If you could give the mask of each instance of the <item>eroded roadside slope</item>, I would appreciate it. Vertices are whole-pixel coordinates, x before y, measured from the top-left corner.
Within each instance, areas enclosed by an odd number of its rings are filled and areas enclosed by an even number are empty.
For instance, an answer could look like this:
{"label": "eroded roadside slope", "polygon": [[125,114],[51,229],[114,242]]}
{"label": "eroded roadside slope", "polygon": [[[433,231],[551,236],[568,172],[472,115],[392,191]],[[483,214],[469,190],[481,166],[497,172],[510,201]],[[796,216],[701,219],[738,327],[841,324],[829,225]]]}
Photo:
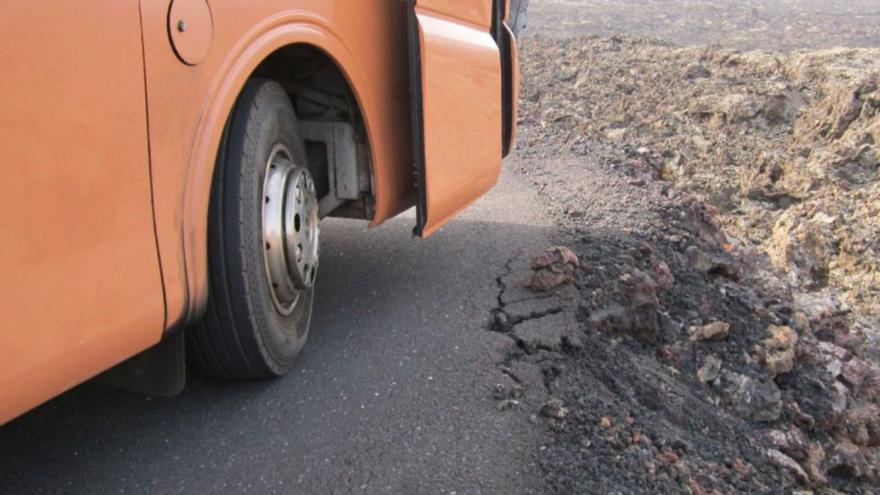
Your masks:
{"label": "eroded roadside slope", "polygon": [[[497,364],[504,375],[494,393],[503,414],[526,414],[547,427],[553,438],[536,453],[553,492],[692,493],[788,492],[795,491],[870,493],[880,480],[880,376],[876,348],[876,237],[877,175],[874,143],[877,138],[876,93],[868,52],[850,51],[795,55],[800,62],[773,54],[743,54],[711,48],[679,48],[642,40],[584,38],[571,40],[525,40],[524,86],[518,157],[510,165],[544,195],[560,227],[559,241],[572,249],[512,258],[498,281],[499,299],[486,330],[509,336],[505,358]],[[835,63],[854,72],[824,72]],[[550,289],[536,292],[528,284]]]}
{"label": "eroded roadside slope", "polygon": [[783,55],[769,52],[741,52],[710,47],[679,48],[648,40],[581,38],[558,40],[527,38],[523,47],[524,101],[521,145],[532,157],[551,156],[561,151],[588,155],[596,145],[622,151],[616,159],[645,181],[662,180],[692,193],[716,209],[716,216],[733,243],[766,254],[781,276],[804,293],[816,293],[826,288],[875,324],[880,311],[880,120],[880,49],[839,49]]}

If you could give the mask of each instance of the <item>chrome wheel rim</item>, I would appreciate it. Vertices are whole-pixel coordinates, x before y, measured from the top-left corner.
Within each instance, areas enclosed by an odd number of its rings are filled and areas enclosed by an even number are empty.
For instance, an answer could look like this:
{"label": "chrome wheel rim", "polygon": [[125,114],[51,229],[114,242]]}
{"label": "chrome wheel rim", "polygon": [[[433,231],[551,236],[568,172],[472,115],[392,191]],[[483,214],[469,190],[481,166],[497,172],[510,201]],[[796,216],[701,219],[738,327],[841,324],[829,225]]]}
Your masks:
{"label": "chrome wheel rim", "polygon": [[262,227],[265,267],[271,295],[277,310],[283,315],[291,314],[304,293],[314,286],[319,261],[318,254],[320,233],[317,197],[313,180],[307,168],[296,164],[286,146],[279,144],[272,149],[267,162],[263,186],[263,204]]}

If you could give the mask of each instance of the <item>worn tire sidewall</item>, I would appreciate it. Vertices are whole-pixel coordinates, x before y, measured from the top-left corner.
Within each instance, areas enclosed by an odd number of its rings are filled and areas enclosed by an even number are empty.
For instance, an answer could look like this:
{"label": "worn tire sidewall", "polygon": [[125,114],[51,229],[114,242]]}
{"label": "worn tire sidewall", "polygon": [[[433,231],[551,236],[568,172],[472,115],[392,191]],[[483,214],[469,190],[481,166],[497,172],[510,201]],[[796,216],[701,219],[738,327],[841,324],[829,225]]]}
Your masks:
{"label": "worn tire sidewall", "polygon": [[314,288],[302,293],[294,311],[289,315],[283,315],[275,308],[265,267],[262,228],[263,198],[263,184],[269,155],[276,144],[285,144],[297,166],[307,166],[306,155],[292,104],[281,86],[271,81],[255,80],[250,83],[243,93],[233,119],[225,171],[224,192],[226,211],[223,219],[226,235],[230,290],[240,291],[244,304],[233,308],[239,328],[251,328],[270,371],[277,375],[284,374],[292,365],[307,339],[311,316]]}

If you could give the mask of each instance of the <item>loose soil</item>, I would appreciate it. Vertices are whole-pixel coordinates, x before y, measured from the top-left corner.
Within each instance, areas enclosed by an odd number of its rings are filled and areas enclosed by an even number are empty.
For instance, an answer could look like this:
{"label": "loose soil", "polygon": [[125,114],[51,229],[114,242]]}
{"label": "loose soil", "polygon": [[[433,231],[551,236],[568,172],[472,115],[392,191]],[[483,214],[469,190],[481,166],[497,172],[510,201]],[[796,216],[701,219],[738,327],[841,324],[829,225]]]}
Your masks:
{"label": "loose soil", "polygon": [[[835,45],[876,46],[878,28],[861,23],[874,6],[869,1],[835,7],[832,2],[773,2],[608,2],[534,0],[522,53],[523,85],[517,153],[507,164],[538,188],[558,223],[561,248],[509,260],[498,280],[498,301],[486,329],[509,337],[499,365],[503,377],[493,392],[501,414],[528,414],[533,422],[545,425],[551,438],[535,455],[547,475],[548,491],[561,493],[783,493],[809,489],[817,493],[874,493],[880,480],[880,370],[876,340],[880,310],[880,245],[878,156],[875,143],[880,143],[880,50],[826,47]],[[788,21],[824,29],[819,37],[809,29],[757,30],[741,37],[744,5],[773,22]],[[647,35],[663,31],[682,44],[728,41],[726,46],[684,46],[647,38],[579,36],[584,32],[604,34],[599,23]],[[723,11],[724,27],[714,39],[701,39],[691,27]],[[776,52],[737,52],[731,48],[775,48]],[[841,13],[838,23],[826,23],[828,11]]]}

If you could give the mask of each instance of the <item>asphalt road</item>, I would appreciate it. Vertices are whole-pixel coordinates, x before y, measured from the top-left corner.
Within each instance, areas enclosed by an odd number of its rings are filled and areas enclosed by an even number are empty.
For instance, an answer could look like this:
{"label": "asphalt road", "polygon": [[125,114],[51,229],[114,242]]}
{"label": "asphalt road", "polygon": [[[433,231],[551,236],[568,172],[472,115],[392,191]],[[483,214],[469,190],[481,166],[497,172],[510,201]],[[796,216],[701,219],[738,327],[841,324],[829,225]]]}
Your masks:
{"label": "asphalt road", "polygon": [[508,258],[544,248],[552,232],[533,193],[511,174],[504,176],[499,187],[430,240],[421,241],[411,238],[412,216],[403,216],[372,232],[358,222],[330,221],[324,227],[322,267],[310,341],[292,374],[272,383],[228,384],[194,377],[183,394],[173,399],[148,399],[85,384],[0,429],[0,493],[386,493],[511,494],[541,492],[541,477],[532,459],[542,438],[542,426],[528,423],[527,415],[497,411],[490,391],[499,376],[495,366],[509,340],[483,329],[497,295],[496,278]]}

